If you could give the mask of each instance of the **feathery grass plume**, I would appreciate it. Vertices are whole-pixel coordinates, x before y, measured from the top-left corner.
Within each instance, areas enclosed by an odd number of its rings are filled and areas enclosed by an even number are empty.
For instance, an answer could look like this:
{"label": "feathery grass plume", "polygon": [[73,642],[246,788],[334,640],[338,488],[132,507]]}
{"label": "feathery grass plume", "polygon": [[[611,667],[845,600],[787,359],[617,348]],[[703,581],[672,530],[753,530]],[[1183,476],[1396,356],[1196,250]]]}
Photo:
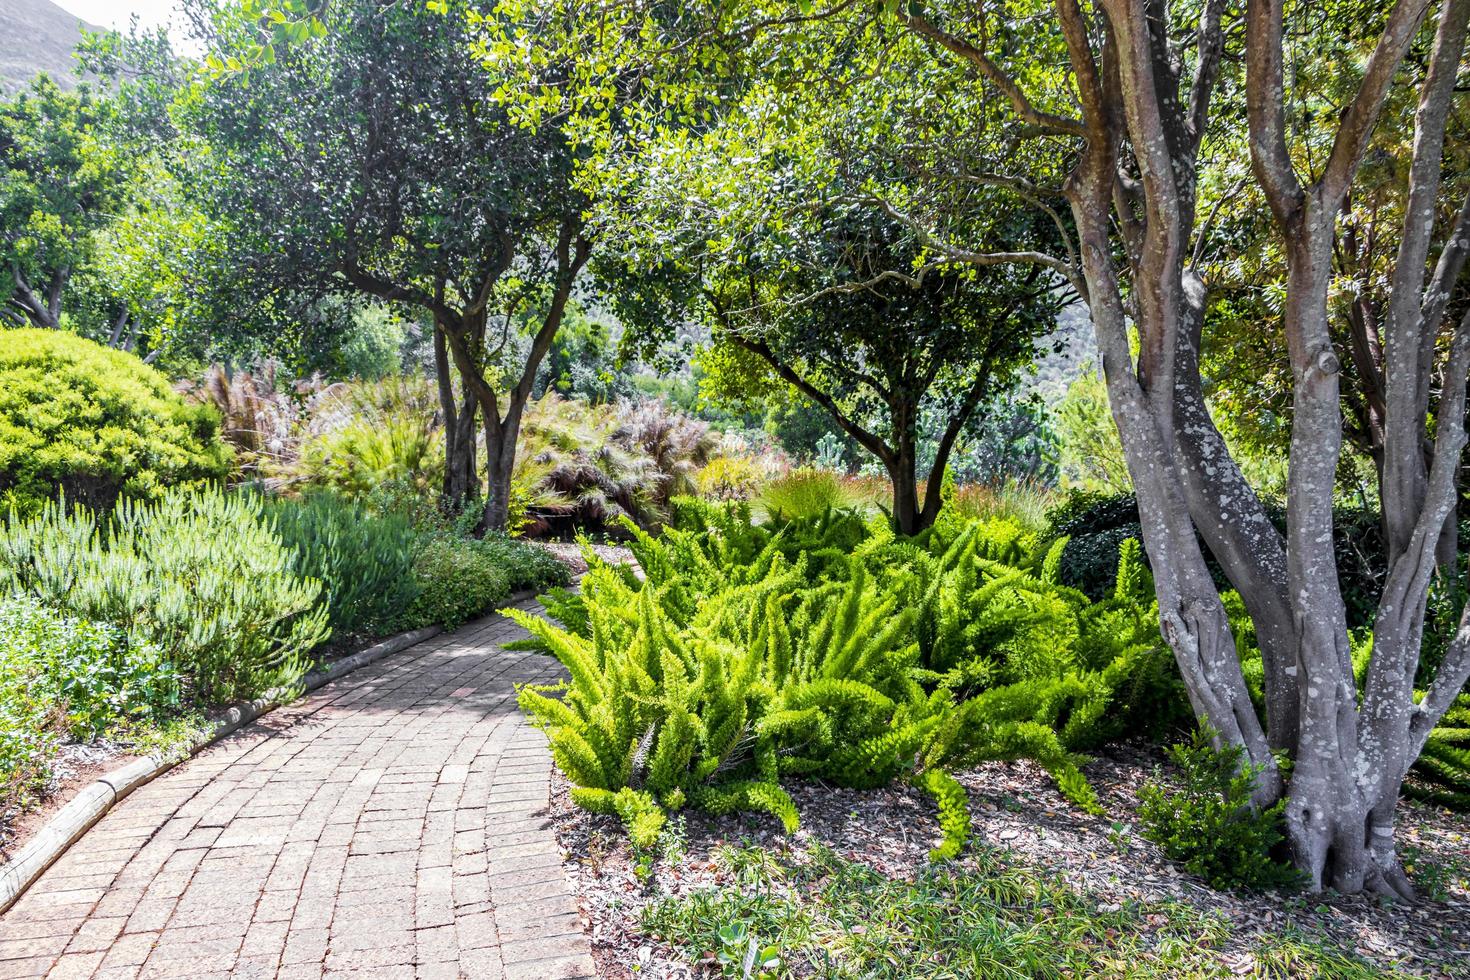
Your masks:
{"label": "feathery grass plume", "polygon": [[611,437],[627,449],[640,451],[651,461],[659,477],[652,500],[661,515],[665,514],[672,497],[696,492],[695,474],[708,463],[719,441],[706,423],[674,410],[658,398],[622,404],[617,410],[618,426]]}

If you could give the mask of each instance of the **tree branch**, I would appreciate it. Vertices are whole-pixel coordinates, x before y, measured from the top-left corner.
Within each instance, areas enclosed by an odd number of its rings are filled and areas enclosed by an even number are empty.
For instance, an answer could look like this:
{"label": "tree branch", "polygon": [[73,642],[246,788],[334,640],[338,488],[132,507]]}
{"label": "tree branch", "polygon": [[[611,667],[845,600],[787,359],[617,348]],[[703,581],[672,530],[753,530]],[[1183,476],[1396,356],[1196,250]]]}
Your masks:
{"label": "tree branch", "polygon": [[893,451],[882,439],[845,415],[830,395],[818,388],[777,357],[768,345],[762,341],[743,336],[737,331],[727,330],[730,341],[760,357],[783,379],[822,407],[842,429],[886,464],[891,466],[895,457]]}
{"label": "tree branch", "polygon": [[1289,222],[1302,205],[1304,191],[1293,167],[1286,141],[1283,54],[1282,50],[1283,18],[1282,0],[1247,0],[1246,97],[1252,167],[1279,221]]}
{"label": "tree branch", "polygon": [[1224,49],[1224,32],[1221,25],[1226,0],[1206,0],[1200,15],[1197,45],[1197,61],[1189,96],[1189,128],[1193,149],[1197,154],[1206,129],[1209,106]]}
{"label": "tree branch", "polygon": [[1081,137],[1086,135],[1086,128],[1080,120],[1038,109],[1021,89],[1017,82],[992,61],[981,48],[963,39],[942,30],[921,14],[911,14],[900,12],[899,19],[914,32],[930,40],[976,66],[979,72],[1007,98],[1013,109],[1022,120],[1042,131]]}
{"label": "tree branch", "polygon": [[[1327,165],[1319,182],[1328,212],[1335,214],[1349,188],[1377,121],[1385,97],[1401,62],[1428,9],[1430,0],[1397,0],[1378,42],[1369,58],[1359,89],[1339,124]],[[1280,0],[1271,0],[1279,15]],[[1277,104],[1284,102],[1278,96]]]}

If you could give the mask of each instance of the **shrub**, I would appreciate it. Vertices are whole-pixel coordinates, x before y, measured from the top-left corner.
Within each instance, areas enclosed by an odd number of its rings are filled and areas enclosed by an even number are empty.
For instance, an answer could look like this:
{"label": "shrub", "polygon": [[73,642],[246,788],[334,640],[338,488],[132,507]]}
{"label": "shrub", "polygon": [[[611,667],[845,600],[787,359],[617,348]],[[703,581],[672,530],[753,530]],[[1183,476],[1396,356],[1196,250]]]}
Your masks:
{"label": "shrub", "polygon": [[165,377],[130,353],[114,350],[62,331],[38,329],[6,329],[0,346],[0,509],[14,507],[24,516],[63,493],[68,500],[105,512],[121,495],[155,500],[168,486],[224,478],[230,471],[232,453],[219,437],[219,418],[208,406],[192,405],[171,390]]}
{"label": "shrub", "polygon": [[527,590],[541,590],[568,584],[570,577],[566,566],[543,548],[496,534],[486,534],[483,538],[471,540],[468,544],[494,562],[502,571],[512,592]]}
{"label": "shrub", "polygon": [[179,681],[156,646],[130,643],[119,629],[55,614],[27,596],[0,600],[0,815],[21,806],[46,779],[52,759],[64,738],[92,739],[128,723],[155,721],[177,705]]}
{"label": "shrub", "polygon": [[772,520],[793,520],[821,516],[824,512],[848,505],[849,501],[838,476],[830,471],[804,468],[770,479],[761,490],[756,502]]}
{"label": "shrub", "polygon": [[696,489],[701,496],[720,501],[743,501],[752,499],[758,493],[764,478],[764,470],[748,456],[720,454],[712,458],[695,476]]}
{"label": "shrub", "polygon": [[328,492],[317,491],[296,499],[267,498],[267,511],[274,520],[285,544],[297,554],[296,569],[304,576],[322,581],[332,630],[339,635],[381,631],[417,596],[418,584],[413,572],[419,539],[406,519],[395,514],[377,515],[360,504]]}
{"label": "shrub", "polygon": [[619,408],[620,420],[612,438],[627,449],[639,451],[651,461],[659,476],[653,495],[654,505],[662,515],[672,496],[689,494],[695,490],[694,474],[708,462],[717,442],[707,424],[672,409],[661,399],[646,399],[624,404]]}
{"label": "shrub", "polygon": [[566,665],[572,677],[565,699],[553,699],[543,690],[523,689],[521,707],[547,728],[554,757],[575,785],[573,796],[584,808],[621,815],[639,845],[650,845],[657,836],[665,810],[689,804],[715,812],[761,810],[777,816],[790,831],[798,824],[794,806],[777,782],[781,775],[809,774],[852,786],[882,785],[911,763],[924,737],[937,722],[936,709],[904,676],[915,652],[903,642],[912,617],[896,610],[892,597],[880,597],[858,567],[844,588],[792,592],[800,574],[778,561],[758,584],[721,592],[702,603],[700,613],[690,619],[671,617],[653,586],[635,588],[628,575],[600,566],[582,582],[590,635],[576,636],[530,614],[510,613]]}
{"label": "shrub", "polygon": [[[656,836],[666,810],[688,804],[718,811],[753,808],[796,821],[780,779],[804,775],[852,786],[873,786],[909,777],[939,801],[944,840],[935,857],[955,855],[969,828],[963,790],[944,770],[986,759],[1033,758],[1052,772],[1064,794],[1089,811],[1097,804],[1072,751],[1102,740],[1140,715],[1159,710],[1147,695],[1178,696],[1168,683],[1170,661],[1134,594],[1140,573],[1125,565],[1115,600],[1097,605],[1053,582],[1055,555],[1039,577],[988,558],[984,525],[972,524],[953,542],[930,536],[939,553],[894,538],[885,521],[793,521],[776,532],[747,523],[747,509],[683,500],[675,503],[676,524],[657,539],[632,527],[632,548],[647,578],[641,582],[626,570],[594,564],[579,596],[561,593],[547,604],[565,630],[531,616],[516,616],[572,673],[564,699],[527,689],[521,706],[548,730],[558,763],[577,787],[573,797],[588,808],[621,815],[641,845]],[[792,550],[788,531],[810,543]]]}
{"label": "shrub", "polygon": [[414,573],[420,590],[399,621],[404,629],[436,624],[451,630],[505,602],[513,592],[525,589],[539,590],[566,584],[569,577],[565,566],[542,548],[498,535],[488,535],[482,539],[463,537],[448,531],[425,536],[414,562]]}
{"label": "shrub", "polygon": [[252,480],[278,469],[295,453],[297,437],[293,432],[299,417],[298,403],[281,390],[278,384],[276,361],[266,361],[255,370],[232,371],[220,363],[210,366],[198,383],[187,383],[180,386],[181,392],[214,408],[222,419],[221,436],[232,446],[241,475]]}
{"label": "shrub", "polygon": [[414,376],[395,376],[379,382],[335,386],[324,395],[313,414],[310,431],[299,448],[299,458],[282,471],[283,482],[325,487],[354,498],[363,498],[384,482],[400,481],[412,485],[421,495],[438,489],[444,476],[443,442],[439,436],[438,399],[424,379]]}
{"label": "shrub", "polygon": [[1182,786],[1174,792],[1155,779],[1141,787],[1139,814],[1144,836],[1160,845],[1166,854],[1217,889],[1242,887],[1254,889],[1291,884],[1297,880],[1297,872],[1289,865],[1274,860],[1271,853],[1284,838],[1281,830],[1285,799],[1262,811],[1251,807],[1251,794],[1259,768],[1242,765],[1243,750],[1238,746],[1215,749],[1209,731],[1197,731],[1192,741],[1172,746],[1167,755],[1179,770]]}
{"label": "shrub", "polygon": [[524,508],[534,530],[604,529],[626,516],[640,523],[652,523],[658,516],[658,501],[665,478],[653,460],[640,447],[628,445],[615,438],[619,422],[609,406],[590,406],[548,394],[528,408],[522,424],[517,464],[526,495],[537,494],[541,497]]}
{"label": "shrub", "polygon": [[1048,527],[1048,509],[1054,501],[1054,493],[1039,484],[1028,482],[1013,482],[997,486],[970,484],[958,487],[953,498],[947,505],[953,515],[965,520],[1007,520],[1033,534],[1043,535]]}
{"label": "shrub", "polygon": [[31,519],[10,518],[0,536],[0,589],[20,590],[73,615],[118,626],[133,644],[150,644],[163,651],[194,697],[205,704],[254,697],[274,687],[294,685],[305,670],[306,655],[329,635],[326,609],[320,604],[321,582],[298,574],[295,554],[284,545],[256,496],[207,489],[202,491],[170,491],[153,504],[122,500],[110,518],[101,521],[82,506],[68,514],[61,504],[47,504]]}
{"label": "shrub", "polygon": [[410,629],[436,624],[447,630],[452,630],[504,601],[511,593],[507,576],[492,556],[473,546],[472,541],[448,535],[434,535],[420,549],[412,566],[419,592],[403,613],[399,626]]}

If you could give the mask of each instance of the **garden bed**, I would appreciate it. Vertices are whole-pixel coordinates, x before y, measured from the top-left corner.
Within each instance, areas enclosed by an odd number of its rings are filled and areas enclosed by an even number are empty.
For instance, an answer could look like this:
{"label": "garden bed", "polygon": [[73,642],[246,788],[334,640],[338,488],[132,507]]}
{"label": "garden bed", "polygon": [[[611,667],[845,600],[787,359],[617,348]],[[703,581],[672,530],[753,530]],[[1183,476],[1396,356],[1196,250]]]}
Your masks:
{"label": "garden bed", "polygon": [[[946,944],[973,954],[975,944],[1009,928],[1007,943],[1045,942],[1047,923],[1065,907],[1071,927],[1085,921],[1095,927],[1093,956],[1082,975],[1176,976],[1379,976],[1468,977],[1470,967],[1470,821],[1445,811],[1404,802],[1400,837],[1410,869],[1426,899],[1417,905],[1387,904],[1374,899],[1215,892],[1171,863],[1136,830],[1137,791],[1161,757],[1152,747],[1123,746],[1101,754],[1086,770],[1109,817],[1090,818],[1062,799],[1044,770],[1027,763],[991,763],[959,775],[972,800],[973,842],[959,861],[948,866],[964,887],[945,877],[936,893],[926,855],[939,836],[932,802],[909,787],[860,792],[798,783],[791,787],[803,828],[788,838],[771,818],[687,813],[640,882],[638,862],[617,819],[585,813],[573,805],[559,782],[551,808],[605,978],[720,976],[716,941],[702,933],[744,918],[762,945],[777,942],[769,922],[786,922],[777,975],[832,975],[817,965],[821,955],[865,955],[865,976],[964,976],[975,960],[947,960]],[[967,916],[941,902],[912,918],[926,896],[980,893],[999,879],[1035,882],[1040,894],[1006,902],[1007,923]],[[895,942],[878,934],[890,927],[924,944],[922,961],[903,962],[900,948],[880,956],[872,947]],[[659,911],[665,936],[639,926],[645,911],[670,898],[687,900]],[[723,886],[725,899],[694,907],[688,896]],[[1067,956],[1087,955],[1088,937],[1072,934]],[[895,896],[887,882],[920,881],[920,888]],[[860,915],[852,929],[840,927],[845,911]],[[845,889],[814,894],[838,879]],[[1042,960],[1062,952],[1040,949]]]}
{"label": "garden bed", "polygon": [[129,746],[106,741],[94,743],[66,745],[53,766],[50,779],[38,803],[15,814],[0,815],[0,865],[9,860],[68,802],[89,783],[108,772],[128,764],[141,756]]}

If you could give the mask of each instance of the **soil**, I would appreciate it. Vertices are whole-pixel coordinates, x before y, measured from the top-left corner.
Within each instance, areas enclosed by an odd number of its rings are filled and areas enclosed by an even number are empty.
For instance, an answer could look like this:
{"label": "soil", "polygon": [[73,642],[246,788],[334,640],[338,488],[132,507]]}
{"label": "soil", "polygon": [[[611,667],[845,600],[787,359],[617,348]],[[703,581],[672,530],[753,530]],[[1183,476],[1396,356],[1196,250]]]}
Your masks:
{"label": "soil", "polygon": [[[1374,898],[1215,891],[1168,860],[1137,832],[1137,790],[1162,760],[1156,747],[1124,745],[1104,750],[1085,768],[1109,817],[1090,818],[1062,799],[1045,771],[1029,763],[991,763],[957,775],[971,795],[973,847],[1001,848],[1009,862],[1031,867],[1094,897],[1105,910],[1129,900],[1176,901],[1226,917],[1234,933],[1219,955],[1223,967],[1238,975],[1255,975],[1254,937],[1295,929],[1407,976],[1470,978],[1470,817],[1409,802],[1402,804],[1399,827],[1402,850],[1425,897],[1418,904],[1388,903]],[[641,909],[654,900],[720,884],[725,872],[712,855],[723,843],[801,849],[820,844],[891,877],[910,877],[923,866],[939,835],[933,801],[909,787],[860,792],[810,784],[788,785],[801,815],[802,828],[789,838],[772,819],[748,815],[716,817],[691,811],[684,816],[687,839],[672,857],[661,857],[647,886],[635,877],[625,834],[615,818],[586,813],[573,805],[559,773],[551,806],[570,875],[589,923],[601,977],[612,978],[689,978],[719,975],[708,962],[691,964],[681,953],[638,931]]]}
{"label": "soil", "polygon": [[[574,577],[583,574],[587,571],[587,563],[582,553],[582,545],[575,542],[569,542],[542,540],[532,540],[531,543],[546,550],[569,568]],[[587,544],[596,556],[608,564],[634,564],[635,560],[626,546],[607,544]]]}
{"label": "soil", "polygon": [[86,785],[109,772],[126,765],[139,757],[118,745],[103,742],[90,744],[76,744],[64,746],[54,764],[51,779],[36,805],[16,815],[0,815],[0,862],[8,861],[38,833],[56,813],[76,796]]}

